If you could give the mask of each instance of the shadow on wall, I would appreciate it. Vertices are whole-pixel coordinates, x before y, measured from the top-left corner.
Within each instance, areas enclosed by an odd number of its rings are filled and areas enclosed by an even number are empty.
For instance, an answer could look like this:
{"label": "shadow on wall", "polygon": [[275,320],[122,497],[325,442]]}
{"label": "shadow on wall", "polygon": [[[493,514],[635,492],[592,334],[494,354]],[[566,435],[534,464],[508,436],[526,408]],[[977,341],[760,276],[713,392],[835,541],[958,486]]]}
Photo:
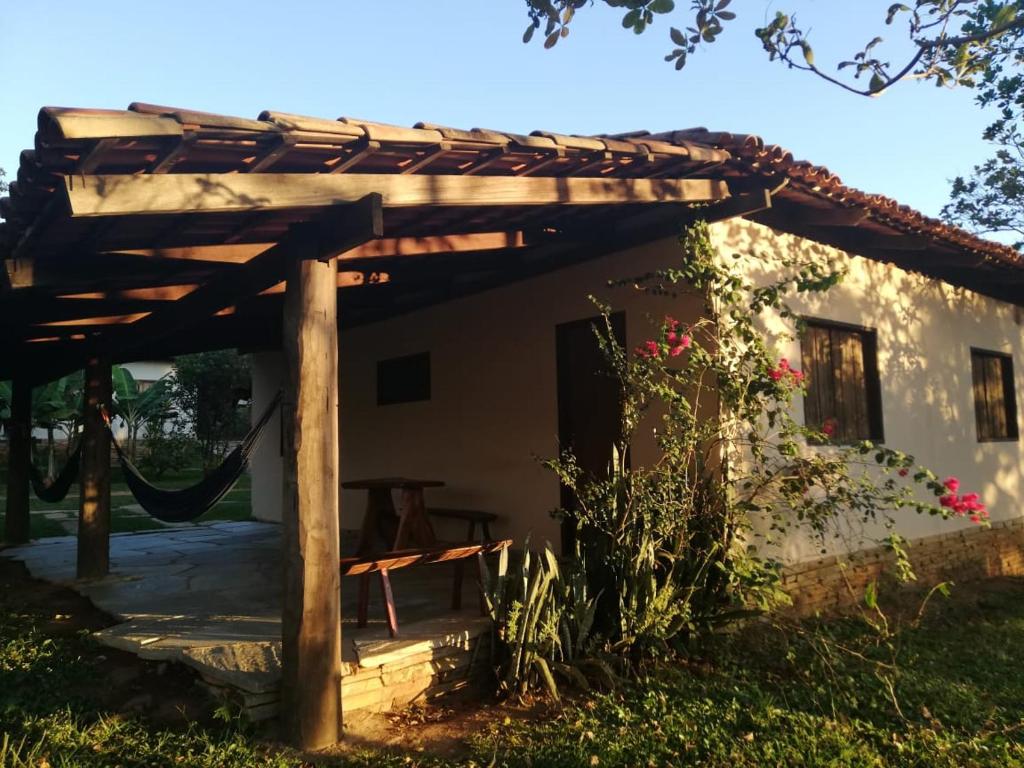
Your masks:
{"label": "shadow on wall", "polygon": [[[979,443],[976,436],[970,353],[972,347],[1012,353],[1015,358],[1016,391],[1021,392],[1021,331],[1014,306],[891,265],[852,255],[748,221],[735,219],[715,225],[712,232],[724,257],[739,254],[738,262],[755,283],[777,278],[787,261],[826,260],[847,271],[843,282],[825,294],[801,294],[790,299],[790,307],[802,315],[866,327],[876,331],[885,439],[889,446],[907,452],[941,476],[957,475],[965,487],[979,492],[996,520],[1019,516],[1021,456],[1017,441]],[[800,342],[787,336],[790,329],[780,317],[765,317],[764,326],[782,358],[801,361]],[[900,517],[898,531],[909,538],[942,533],[963,525],[963,521]],[[840,543],[826,541],[825,554],[850,547],[850,541],[879,539],[886,533],[879,525],[862,526],[846,520]],[[821,556],[822,543],[807,540],[786,545],[786,560]],[[799,395],[794,401],[795,416],[802,420],[803,402]]]}

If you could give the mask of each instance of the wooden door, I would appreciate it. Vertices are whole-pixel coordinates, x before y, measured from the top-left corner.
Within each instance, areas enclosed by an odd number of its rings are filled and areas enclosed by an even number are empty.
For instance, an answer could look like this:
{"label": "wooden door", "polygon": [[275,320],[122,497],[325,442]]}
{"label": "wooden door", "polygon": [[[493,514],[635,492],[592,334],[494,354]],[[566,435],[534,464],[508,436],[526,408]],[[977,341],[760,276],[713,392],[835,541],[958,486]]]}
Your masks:
{"label": "wooden door", "polygon": [[[603,318],[595,317],[558,325],[556,331],[558,420],[559,441],[563,449],[571,447],[583,471],[602,477],[607,474],[612,456],[612,448],[621,428],[621,386],[610,370],[594,334],[594,326],[603,329]],[[562,549],[565,554],[572,553],[576,537],[575,522],[567,520],[562,524]],[[612,317],[612,330],[619,344],[625,343],[625,315],[616,312]],[[561,506],[565,509],[575,508],[576,501],[570,489],[563,487],[561,491]]]}

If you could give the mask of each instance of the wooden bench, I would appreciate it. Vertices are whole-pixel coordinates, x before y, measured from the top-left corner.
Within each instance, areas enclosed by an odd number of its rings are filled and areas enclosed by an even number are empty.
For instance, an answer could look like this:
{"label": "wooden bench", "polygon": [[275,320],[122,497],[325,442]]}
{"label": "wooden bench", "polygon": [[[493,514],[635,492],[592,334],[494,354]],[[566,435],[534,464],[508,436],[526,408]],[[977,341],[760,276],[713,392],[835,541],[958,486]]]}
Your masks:
{"label": "wooden bench", "polygon": [[389,576],[390,571],[414,565],[426,565],[454,561],[456,566],[453,600],[453,607],[461,607],[462,573],[461,566],[466,559],[475,555],[479,558],[481,568],[485,567],[482,556],[511,547],[511,539],[442,547],[398,550],[370,556],[347,557],[340,560],[341,576],[360,576],[357,616],[357,626],[366,627],[367,620],[371,574],[378,573],[384,601],[389,634],[393,638],[398,636],[397,613]]}
{"label": "wooden bench", "polygon": [[489,524],[498,519],[497,514],[476,510],[431,507],[427,509],[428,515],[441,518],[461,520],[468,522],[467,541],[472,542],[476,541],[476,526],[480,525],[482,534],[481,541],[492,541]]}

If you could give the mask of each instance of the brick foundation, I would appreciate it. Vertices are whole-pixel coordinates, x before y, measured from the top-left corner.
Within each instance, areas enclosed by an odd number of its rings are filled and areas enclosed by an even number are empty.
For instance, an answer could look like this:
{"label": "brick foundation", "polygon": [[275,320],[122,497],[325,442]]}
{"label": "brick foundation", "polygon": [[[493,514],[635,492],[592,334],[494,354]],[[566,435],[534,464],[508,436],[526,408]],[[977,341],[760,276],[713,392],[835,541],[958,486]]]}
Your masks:
{"label": "brick foundation", "polygon": [[[1024,575],[1024,517],[996,523],[989,528],[973,527],[913,540],[907,544],[907,551],[919,586],[929,586],[943,580],[958,581],[1004,575]],[[893,574],[894,559],[891,553],[880,547],[858,552],[840,559],[834,556],[804,562],[788,567],[783,576],[783,587],[793,600],[792,611],[799,615],[839,611],[861,600],[866,586],[884,573]]]}

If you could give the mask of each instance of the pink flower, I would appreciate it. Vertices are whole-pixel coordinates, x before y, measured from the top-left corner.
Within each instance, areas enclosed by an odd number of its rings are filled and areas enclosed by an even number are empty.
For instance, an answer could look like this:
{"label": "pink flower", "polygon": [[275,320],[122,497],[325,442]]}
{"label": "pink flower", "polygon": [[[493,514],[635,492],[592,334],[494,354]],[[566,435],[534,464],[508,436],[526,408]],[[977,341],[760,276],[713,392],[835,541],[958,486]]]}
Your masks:
{"label": "pink flower", "polygon": [[804,379],[804,375],[802,371],[796,370],[791,370],[790,374],[794,382],[798,384],[802,383]]}
{"label": "pink flower", "polygon": [[943,484],[947,490],[954,494],[957,493],[960,486],[960,482],[955,476],[951,476],[946,478],[943,482]]}
{"label": "pink flower", "polygon": [[689,348],[692,343],[692,337],[686,334],[682,334],[679,338],[679,343],[683,349]]}
{"label": "pink flower", "polygon": [[898,470],[898,472],[899,476],[904,477],[906,477],[909,473],[909,469],[905,468],[902,468]]}
{"label": "pink flower", "polygon": [[658,343],[652,340],[648,340],[638,347],[635,352],[638,357],[645,358],[656,358],[660,356],[660,347]]}
{"label": "pink flower", "polygon": [[789,361],[785,358],[781,358],[779,361],[778,368],[783,371],[789,370]]}
{"label": "pink flower", "polygon": [[780,381],[784,373],[779,369],[774,369],[769,372],[769,376],[775,381]]}
{"label": "pink flower", "polygon": [[980,523],[981,521],[981,517],[977,514],[972,514],[969,519],[973,523]]}
{"label": "pink flower", "polygon": [[672,347],[669,351],[670,356],[674,357],[678,357],[684,350],[686,346],[680,344]]}
{"label": "pink flower", "polygon": [[939,500],[940,505],[944,507],[951,508],[957,502],[957,498],[955,494],[947,494],[940,497]]}
{"label": "pink flower", "polygon": [[675,331],[671,331],[666,334],[666,339],[670,344],[675,342],[677,338],[677,334]]}
{"label": "pink flower", "polygon": [[827,419],[822,426],[822,432],[826,435],[830,437],[836,433],[837,429],[837,425],[834,419]]}
{"label": "pink flower", "polygon": [[672,317],[667,314],[664,319],[664,325],[668,327],[673,330],[677,329],[680,323],[679,321]]}

